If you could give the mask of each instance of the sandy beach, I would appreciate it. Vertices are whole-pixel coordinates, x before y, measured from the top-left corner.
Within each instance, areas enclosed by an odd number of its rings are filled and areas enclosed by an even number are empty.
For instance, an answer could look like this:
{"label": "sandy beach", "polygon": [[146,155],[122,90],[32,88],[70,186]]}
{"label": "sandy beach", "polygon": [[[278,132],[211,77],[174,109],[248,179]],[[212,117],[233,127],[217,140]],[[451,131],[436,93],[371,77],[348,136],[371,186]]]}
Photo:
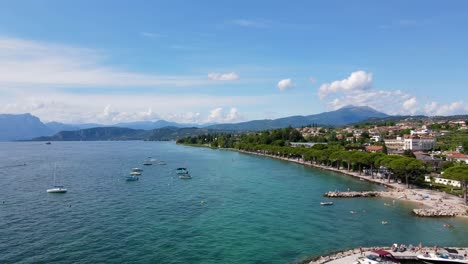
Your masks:
{"label": "sandy beach", "polygon": [[390,181],[389,183],[387,179],[379,179],[375,176],[373,180],[371,176],[362,174],[361,175],[357,172],[348,171],[345,169],[339,169],[332,167],[324,166],[305,161],[301,159],[294,159],[275,156],[261,153],[251,152],[240,150],[235,150],[244,153],[269,157],[313,167],[344,174],[385,186],[389,188],[388,192],[382,192],[380,196],[390,198],[396,200],[400,200],[417,203],[420,208],[425,209],[436,209],[456,211],[464,215],[457,215],[460,217],[468,217],[466,213],[468,209],[464,204],[463,198],[458,197],[441,192],[412,186],[409,190],[405,184]]}

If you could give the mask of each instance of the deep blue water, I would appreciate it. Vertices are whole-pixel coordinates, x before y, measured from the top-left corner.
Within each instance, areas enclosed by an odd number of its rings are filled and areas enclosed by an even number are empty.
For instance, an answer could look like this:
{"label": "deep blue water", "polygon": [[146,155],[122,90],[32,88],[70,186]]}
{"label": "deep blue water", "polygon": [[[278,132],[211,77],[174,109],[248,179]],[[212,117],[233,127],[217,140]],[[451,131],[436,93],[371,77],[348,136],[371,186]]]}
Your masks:
{"label": "deep blue water", "polygon": [[[378,198],[364,199],[338,199],[333,206],[323,207],[319,205],[323,193],[330,190],[375,190],[381,187],[346,176],[273,159],[228,151],[180,146],[170,142],[53,142],[50,146],[40,142],[0,142],[0,263],[266,263],[288,263],[310,255],[319,255],[329,251],[361,246],[388,245],[393,243],[468,246],[468,220],[452,218],[431,219],[414,217],[410,211],[412,204],[398,203],[394,207],[384,206],[388,200]],[[48,194],[45,190],[53,185],[53,164],[57,164],[57,180],[68,188],[67,194]],[[144,171],[139,182],[126,182],[125,177],[133,167],[142,167]],[[181,180],[175,174],[174,169],[181,166],[187,167],[193,176],[192,180]],[[143,161],[148,157],[165,161],[167,165],[142,166]],[[445,229],[442,223],[451,223],[455,228]],[[382,220],[390,221],[390,225],[381,225]],[[350,214],[351,209],[359,213]]]}

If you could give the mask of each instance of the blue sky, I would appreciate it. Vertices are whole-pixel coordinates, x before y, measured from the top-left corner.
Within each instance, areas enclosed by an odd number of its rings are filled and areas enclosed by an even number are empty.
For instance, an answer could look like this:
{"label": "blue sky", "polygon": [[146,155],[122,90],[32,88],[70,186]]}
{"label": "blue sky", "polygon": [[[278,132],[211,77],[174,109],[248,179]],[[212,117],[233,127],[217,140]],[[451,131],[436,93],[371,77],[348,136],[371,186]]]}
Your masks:
{"label": "blue sky", "polygon": [[349,104],[366,105],[390,114],[416,114],[443,115],[468,113],[468,33],[468,2],[461,1],[224,1],[4,1],[0,3],[0,113],[33,113],[45,121],[114,123],[127,121],[163,119],[186,123],[228,122],[311,114],[336,109]]}

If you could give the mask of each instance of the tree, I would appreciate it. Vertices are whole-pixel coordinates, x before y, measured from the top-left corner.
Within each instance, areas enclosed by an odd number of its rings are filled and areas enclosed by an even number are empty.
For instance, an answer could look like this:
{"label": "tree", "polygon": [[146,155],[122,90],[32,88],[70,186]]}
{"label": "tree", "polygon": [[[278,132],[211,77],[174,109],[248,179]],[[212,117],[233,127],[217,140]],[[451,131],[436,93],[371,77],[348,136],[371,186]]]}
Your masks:
{"label": "tree", "polygon": [[464,201],[466,206],[468,204],[467,197],[468,174],[468,165],[466,164],[462,165],[451,167],[445,170],[443,176],[449,179],[451,179],[456,180],[461,182],[461,186],[464,191]]}

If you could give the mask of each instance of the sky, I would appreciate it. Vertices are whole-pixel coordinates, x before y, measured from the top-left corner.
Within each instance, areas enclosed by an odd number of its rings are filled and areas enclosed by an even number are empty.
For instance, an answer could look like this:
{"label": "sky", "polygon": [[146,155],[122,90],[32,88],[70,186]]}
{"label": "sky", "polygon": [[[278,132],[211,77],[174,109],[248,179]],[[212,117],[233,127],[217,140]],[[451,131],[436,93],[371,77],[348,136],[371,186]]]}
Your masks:
{"label": "sky", "polygon": [[335,0],[311,1],[178,1],[116,1],[15,0],[0,2],[0,113],[30,113],[47,122],[111,124],[121,122],[167,120],[182,123],[231,123],[257,119],[268,119],[297,115],[308,115],[334,110],[347,105],[368,106],[388,114],[412,114],[439,115],[468,114],[468,1],[411,1]]}

